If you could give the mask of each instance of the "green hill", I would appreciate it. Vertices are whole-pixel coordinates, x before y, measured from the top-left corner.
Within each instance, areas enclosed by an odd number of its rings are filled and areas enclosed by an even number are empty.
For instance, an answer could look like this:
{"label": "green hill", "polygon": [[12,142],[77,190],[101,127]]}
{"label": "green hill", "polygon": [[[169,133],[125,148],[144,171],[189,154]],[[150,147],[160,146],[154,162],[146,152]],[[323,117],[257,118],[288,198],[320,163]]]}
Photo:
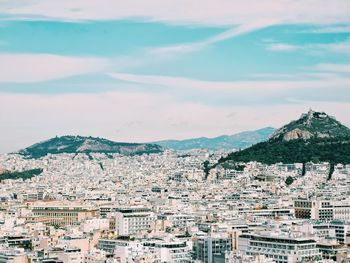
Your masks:
{"label": "green hill", "polygon": [[326,161],[335,164],[337,163],[350,164],[350,137],[345,137],[341,139],[339,138],[315,139],[311,139],[306,142],[302,138],[294,141],[283,141],[265,142],[259,143],[247,149],[229,154],[227,157],[220,159],[220,163],[230,160],[241,162],[258,161],[267,164],[272,164],[281,162],[284,163],[303,163],[311,161],[315,163]]}
{"label": "green hill", "polygon": [[231,153],[226,157],[220,159],[218,164],[223,164],[228,161],[232,162],[242,162],[257,161],[268,164],[272,164],[280,162],[285,163],[303,163],[311,161],[316,162],[321,162],[326,161],[332,164],[341,163],[346,164],[350,164],[350,129],[343,125],[334,118],[322,112],[315,112],[310,110],[307,114],[303,114],[298,120],[293,121],[279,129],[272,135],[268,141],[259,143],[251,147],[241,151]]}
{"label": "green hill", "polygon": [[127,143],[115,142],[101,138],[92,137],[74,136],[64,136],[60,137],[56,137],[46,141],[35,144],[18,152],[27,157],[35,158],[39,158],[47,155],[48,154],[73,153],[117,153],[125,155],[137,155],[142,154],[157,153],[162,152],[162,147],[158,145],[154,144],[136,143]]}

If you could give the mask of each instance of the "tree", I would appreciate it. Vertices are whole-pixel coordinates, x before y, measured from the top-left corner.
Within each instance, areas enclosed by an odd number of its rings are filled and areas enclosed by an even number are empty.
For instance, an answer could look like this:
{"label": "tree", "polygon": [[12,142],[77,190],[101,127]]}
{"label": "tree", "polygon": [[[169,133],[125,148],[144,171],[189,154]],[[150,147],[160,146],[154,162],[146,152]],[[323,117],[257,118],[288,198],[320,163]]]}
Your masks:
{"label": "tree", "polygon": [[302,176],[305,176],[306,172],[305,162],[304,164],[303,162],[302,171]]}
{"label": "tree", "polygon": [[329,181],[332,177],[332,175],[334,171],[334,164],[332,163],[330,163],[330,168],[328,178]]}
{"label": "tree", "polygon": [[203,163],[204,169],[203,168],[205,175],[205,179],[207,179],[211,168],[209,164],[209,161],[207,160]]}
{"label": "tree", "polygon": [[285,182],[287,186],[290,186],[294,181],[293,177],[289,176],[288,176]]}

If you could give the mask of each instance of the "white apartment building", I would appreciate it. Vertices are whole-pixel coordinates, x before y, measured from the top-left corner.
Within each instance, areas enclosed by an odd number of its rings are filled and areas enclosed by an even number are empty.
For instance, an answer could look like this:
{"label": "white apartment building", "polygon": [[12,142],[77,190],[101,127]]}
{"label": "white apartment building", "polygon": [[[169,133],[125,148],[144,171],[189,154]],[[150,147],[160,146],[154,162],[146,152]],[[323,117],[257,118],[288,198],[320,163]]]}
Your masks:
{"label": "white apartment building", "polygon": [[148,256],[153,259],[153,255],[147,247],[144,247],[142,243],[138,240],[120,239],[99,239],[98,244],[98,248],[105,252],[105,253],[109,255],[113,255],[117,262],[123,263],[134,262],[134,260],[138,258],[142,258]]}
{"label": "white apartment building", "polygon": [[340,244],[347,244],[347,238],[350,234],[350,221],[349,221],[334,220],[330,222],[329,225],[330,228],[335,230],[335,237]]}
{"label": "white apartment building", "polygon": [[85,258],[83,253],[81,251],[72,249],[67,249],[62,253],[58,253],[57,256],[58,260],[60,260],[65,263],[83,263],[85,262]]}
{"label": "white apartment building", "polygon": [[244,234],[238,237],[238,249],[244,252],[248,255],[264,255],[269,258],[273,259],[277,263],[286,263],[303,262],[312,259],[321,259],[322,256],[319,250],[316,246],[316,241],[312,239],[303,237],[299,237],[285,236],[272,233],[265,233],[263,234]]}
{"label": "white apartment building", "polygon": [[5,263],[10,262],[17,263],[26,262],[27,258],[23,249],[13,248],[0,247],[0,263]]}
{"label": "white apartment building", "polygon": [[156,218],[155,214],[151,210],[147,208],[131,207],[133,208],[127,208],[119,209],[115,214],[115,230],[117,231],[118,235],[125,236],[136,234],[142,231],[151,229],[154,224],[155,224]]}
{"label": "white apartment building", "polygon": [[300,199],[294,200],[295,216],[297,218],[323,220],[327,221],[335,219],[342,220],[350,220],[350,199],[342,200],[322,200]]}
{"label": "white apartment building", "polygon": [[190,262],[189,248],[185,242],[170,240],[167,241],[163,240],[150,240],[152,241],[147,241],[143,244],[145,248],[147,246],[155,257],[153,262],[158,263],[172,262],[173,263],[185,263]]}

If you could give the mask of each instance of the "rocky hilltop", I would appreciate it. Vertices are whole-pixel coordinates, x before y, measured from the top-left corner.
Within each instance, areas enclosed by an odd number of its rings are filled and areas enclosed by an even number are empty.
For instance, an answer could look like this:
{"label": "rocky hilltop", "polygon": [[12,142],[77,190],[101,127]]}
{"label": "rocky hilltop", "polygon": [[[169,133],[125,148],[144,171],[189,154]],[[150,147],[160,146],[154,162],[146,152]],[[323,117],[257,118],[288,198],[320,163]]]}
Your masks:
{"label": "rocky hilltop", "polygon": [[72,153],[117,153],[125,155],[137,155],[142,154],[157,153],[162,152],[162,147],[158,145],[154,144],[136,143],[128,143],[116,142],[108,140],[101,138],[92,137],[74,136],[63,136],[57,137],[33,145],[18,152],[25,156],[35,158],[39,158],[49,154]]}
{"label": "rocky hilltop", "polygon": [[310,110],[308,113],[304,114],[298,119],[287,124],[279,129],[272,135],[268,141],[256,144],[251,147],[241,151],[234,152],[219,161],[219,164],[223,164],[228,161],[231,162],[242,162],[257,161],[268,164],[279,163],[290,163],[321,162],[326,161],[332,164],[341,163],[346,164],[350,164],[350,129],[345,126],[332,117],[323,112],[317,112]]}
{"label": "rocky hilltop", "polygon": [[308,140],[312,138],[333,138],[341,136],[341,137],[350,135],[350,130],[335,119],[334,117],[330,116],[323,112],[317,112],[309,109],[309,112],[301,115],[301,117],[297,120],[293,121],[277,130],[275,132],[271,137],[270,140],[281,140],[288,141],[298,139]]}

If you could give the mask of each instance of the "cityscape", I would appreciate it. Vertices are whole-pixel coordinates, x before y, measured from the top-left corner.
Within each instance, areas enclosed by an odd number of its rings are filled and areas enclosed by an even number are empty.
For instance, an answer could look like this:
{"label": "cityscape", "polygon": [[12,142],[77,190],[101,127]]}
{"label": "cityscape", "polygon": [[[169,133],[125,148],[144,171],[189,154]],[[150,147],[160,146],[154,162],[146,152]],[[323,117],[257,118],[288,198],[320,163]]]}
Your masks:
{"label": "cityscape", "polygon": [[150,0],[140,1],[86,0],[82,1],[56,0],[0,1],[0,162],[0,263],[350,263],[350,2],[346,0],[263,0]]}

